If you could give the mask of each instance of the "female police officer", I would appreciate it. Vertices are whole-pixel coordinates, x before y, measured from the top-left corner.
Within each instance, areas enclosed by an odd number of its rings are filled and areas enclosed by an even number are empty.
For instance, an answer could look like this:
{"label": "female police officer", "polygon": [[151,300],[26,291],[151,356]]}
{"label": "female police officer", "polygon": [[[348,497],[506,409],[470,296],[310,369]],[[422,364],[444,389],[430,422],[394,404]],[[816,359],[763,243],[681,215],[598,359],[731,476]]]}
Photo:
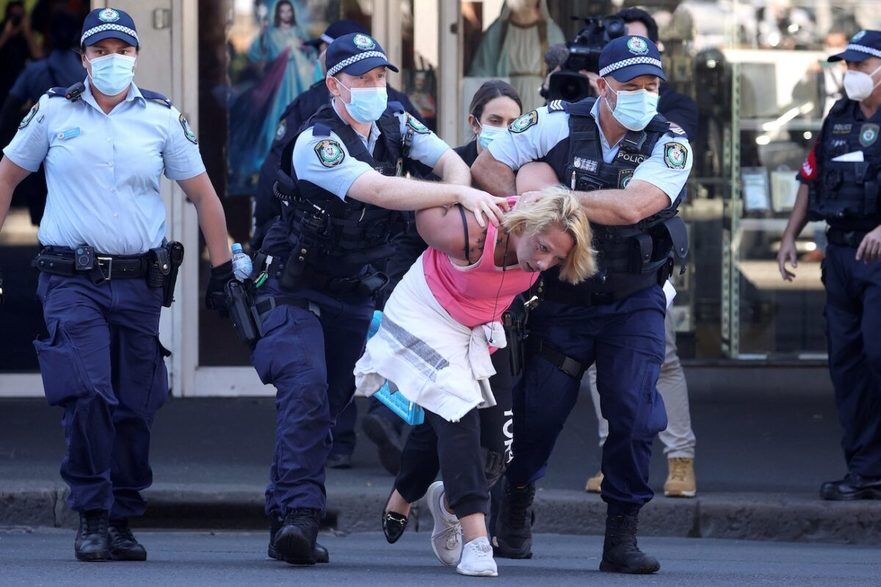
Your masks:
{"label": "female police officer", "polygon": [[649,574],[659,569],[658,561],[636,548],[637,512],[653,495],[647,481],[653,436],[666,427],[665,407],[655,388],[664,353],[665,297],[660,286],[671,272],[673,256],[685,255],[685,227],[676,213],[691,166],[690,148],[682,130],[657,115],[658,87],[665,77],[657,47],[647,38],[624,35],[606,44],[599,58],[599,98],[572,103],[555,102],[522,116],[510,126],[511,134],[494,141],[471,166],[475,181],[498,194],[514,191],[514,170],[538,159],[549,163],[555,180],[577,190],[593,227],[601,268],[598,275],[577,286],[565,285],[549,271],[537,293],[542,300],[530,316],[530,352],[514,396],[514,458],[507,473],[506,494],[496,524],[497,556],[530,557],[529,509],[535,492],[533,482],[542,477],[555,440],[575,402],[584,369],[595,361],[602,409],[609,422],[609,436],[603,448],[602,469],[605,476],[601,491],[608,510],[601,571]]}
{"label": "female police officer", "polygon": [[168,394],[167,376],[157,327],[163,302],[170,303],[171,274],[177,261],[170,253],[182,251],[165,245],[165,208],[159,192],[160,174],[177,181],[196,209],[214,268],[212,285],[216,290],[231,274],[223,211],[200,158],[195,136],[183,116],[160,94],[140,89],[132,82],[139,46],[135,25],[128,13],[109,8],[93,10],[85,20],[81,39],[83,64],[89,75],[83,85],[49,90],[22,121],[0,164],[0,227],[7,214],[14,186],[45,162],[49,198],[38,235],[43,248],[34,265],[41,271],[38,289],[49,337],[36,342],[47,401],[65,408],[62,422],[68,447],[60,472],[70,488],[69,504],[81,517],[74,549],[79,560],[146,560],[146,552],[128,529],[128,519],[142,515],[146,503],[139,493],[153,482],[148,457],[151,423]]}

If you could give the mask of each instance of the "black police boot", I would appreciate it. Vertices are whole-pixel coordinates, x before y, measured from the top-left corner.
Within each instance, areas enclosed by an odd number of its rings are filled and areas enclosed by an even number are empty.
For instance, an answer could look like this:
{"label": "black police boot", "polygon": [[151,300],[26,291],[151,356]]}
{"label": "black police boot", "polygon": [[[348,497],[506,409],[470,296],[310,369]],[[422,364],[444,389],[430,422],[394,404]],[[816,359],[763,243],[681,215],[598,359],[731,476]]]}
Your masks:
{"label": "black police boot", "polygon": [[638,514],[635,512],[630,514],[620,515],[608,515],[606,521],[606,528],[602,559],[599,569],[604,572],[610,572],[636,574],[648,574],[656,572],[660,569],[660,564],[656,559],[642,552],[637,545],[637,532]]}
{"label": "black police boot", "polygon": [[107,511],[101,510],[93,510],[80,513],[79,527],[75,539],[75,555],[78,560],[92,562],[110,560],[111,555],[110,551],[108,531],[109,515]]}
{"label": "black police boot", "polygon": [[820,492],[820,498],[827,500],[844,501],[868,499],[881,499],[881,478],[869,478],[863,477],[855,473],[848,473],[843,479],[836,481],[826,482],[821,485]]}
{"label": "black police boot", "polygon": [[504,494],[495,523],[495,533],[492,543],[495,556],[503,558],[523,559],[532,558],[531,545],[532,538],[531,527],[534,521],[534,515],[532,511],[532,505],[535,493],[535,486],[531,484],[521,487],[513,487],[505,480]]}
{"label": "black police boot", "polygon": [[315,551],[317,535],[320,523],[320,513],[317,509],[307,508],[294,508],[288,512],[283,521],[282,525],[277,532],[273,541],[276,553],[280,559],[290,564],[303,565],[311,565],[316,563]]}
{"label": "black police boot", "polygon": [[[274,544],[275,538],[278,531],[283,526],[283,518],[275,512],[271,517],[270,538],[267,551],[267,555],[271,558],[277,560],[282,560],[277,551]],[[324,547],[316,542],[314,552],[315,563],[329,563],[329,551]]]}
{"label": "black police boot", "polygon": [[136,539],[130,529],[127,520],[111,520],[108,531],[110,552],[112,560],[117,561],[145,561],[147,558],[147,553],[145,549]]}

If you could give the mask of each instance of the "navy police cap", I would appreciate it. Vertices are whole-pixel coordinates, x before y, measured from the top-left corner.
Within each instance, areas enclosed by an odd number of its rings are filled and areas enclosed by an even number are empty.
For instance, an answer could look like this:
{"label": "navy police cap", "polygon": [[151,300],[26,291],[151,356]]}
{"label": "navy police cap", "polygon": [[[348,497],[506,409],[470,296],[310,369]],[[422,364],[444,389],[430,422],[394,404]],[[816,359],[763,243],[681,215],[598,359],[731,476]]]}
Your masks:
{"label": "navy police cap", "polygon": [[395,72],[399,71],[397,67],[389,63],[383,50],[376,40],[364,33],[350,33],[337,38],[327,47],[326,56],[327,76],[333,76],[342,71],[350,75],[359,76],[375,68],[384,66]]}
{"label": "navy police cap", "polygon": [[829,63],[842,60],[853,62],[859,62],[871,57],[881,57],[881,31],[873,30],[864,30],[855,34],[850,40],[849,44],[843,52],[833,55],[828,58]]}
{"label": "navy police cap", "polygon": [[648,38],[633,35],[615,38],[604,47],[599,58],[599,76],[605,77],[610,75],[619,82],[626,82],[643,75],[650,75],[666,80],[662,65],[660,53],[656,45]]}
{"label": "navy police cap", "polygon": [[367,34],[367,31],[359,24],[353,20],[343,19],[331,23],[320,37],[306,41],[304,45],[310,45],[317,48],[323,43],[330,44],[337,38],[350,33],[358,33]]}
{"label": "navy police cap", "polygon": [[134,21],[126,12],[112,8],[93,9],[85,18],[80,42],[81,46],[90,46],[109,38],[117,39],[135,47],[139,47],[139,42]]}

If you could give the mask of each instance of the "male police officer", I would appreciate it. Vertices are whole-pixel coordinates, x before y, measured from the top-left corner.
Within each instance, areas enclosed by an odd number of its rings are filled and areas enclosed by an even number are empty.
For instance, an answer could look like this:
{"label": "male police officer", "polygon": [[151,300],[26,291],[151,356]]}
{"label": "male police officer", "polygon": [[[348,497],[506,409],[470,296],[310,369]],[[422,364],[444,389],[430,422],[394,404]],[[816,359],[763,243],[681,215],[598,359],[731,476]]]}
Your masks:
{"label": "male police officer", "polygon": [[[281,206],[279,200],[275,198],[273,188],[283,149],[298,133],[302,125],[318,110],[329,102],[331,97],[323,77],[288,105],[281,115],[272,146],[261,167],[255,197],[254,220],[254,234],[250,242],[255,249],[259,249],[265,235],[275,218],[281,214]],[[326,47],[338,37],[352,33],[368,34],[357,22],[350,20],[340,20],[331,23],[321,36],[306,43],[315,47],[319,54],[320,67],[324,73]],[[405,94],[389,86],[388,91],[390,101],[401,103],[407,112],[415,111]]]}
{"label": "male police officer", "polygon": [[686,254],[685,226],[676,215],[692,162],[690,148],[682,130],[656,114],[659,82],[665,78],[658,50],[649,39],[629,35],[611,41],[601,52],[598,86],[602,96],[571,103],[555,101],[518,119],[510,126],[511,136],[495,140],[471,168],[477,182],[498,194],[514,192],[514,171],[531,161],[547,161],[559,182],[577,191],[593,225],[601,267],[599,275],[576,287],[564,285],[554,274],[545,275],[538,289],[539,303],[530,315],[527,362],[514,399],[514,459],[508,471],[505,496],[496,525],[495,547],[499,556],[531,557],[530,509],[536,480],[541,478],[558,434],[577,397],[581,374],[595,361],[602,411],[609,422],[609,435],[602,452],[602,496],[609,506],[601,571],[647,573],[659,570],[658,562],[638,549],[636,539],[637,511],[654,495],[648,485],[648,471],[653,437],[666,427],[666,414],[655,384],[664,358],[665,295],[660,287],[673,268],[673,259]]}
{"label": "male police officer", "polygon": [[[677,353],[675,324],[672,312],[668,312],[665,319],[665,357],[658,380],[658,390],[664,402],[668,419],[668,427],[659,434],[668,463],[668,474],[664,486],[664,495],[672,497],[694,497],[696,493],[694,465],[696,438],[692,430],[686,378]],[[699,115],[697,105],[690,97],[672,90],[667,82],[662,82],[659,89],[658,112],[668,120],[678,125],[690,137],[696,137]],[[644,10],[637,8],[627,8],[615,14],[624,20],[628,34],[646,37],[657,44],[658,27],[651,15]],[[594,367],[587,371],[591,382],[591,395],[599,423],[600,446],[602,447],[608,434],[608,424],[601,413],[599,397],[596,388],[596,372]],[[599,493],[603,476],[601,471],[586,481],[585,491]]]}
{"label": "male police officer", "polygon": [[[263,335],[253,348],[252,361],[262,380],[277,387],[277,433],[270,483],[266,491],[266,511],[273,521],[270,555],[294,564],[314,564],[315,539],[325,500],[325,464],[331,447],[329,432],[336,417],[349,401],[354,388],[353,367],[362,350],[373,309],[373,297],[383,286],[387,278],[369,267],[392,253],[388,240],[397,211],[459,203],[474,212],[479,220],[498,221],[502,200],[470,187],[470,171],[456,153],[398,105],[386,105],[386,69],[396,71],[375,39],[357,32],[339,37],[326,49],[327,85],[333,101],[316,113],[284,151],[275,190],[284,203],[282,218],[271,227],[260,252],[271,257],[265,284],[255,291],[255,308]],[[405,158],[430,166],[448,184],[421,182],[399,177]]]}
{"label": "male police officer", "polygon": [[847,68],[843,83],[848,98],[837,101],[824,121],[820,135],[800,171],[801,186],[777,255],[780,273],[787,282],[796,277],[784,264],[798,265],[795,241],[809,219],[826,221],[828,244],[823,267],[823,279],[827,293],[826,315],[829,364],[843,436],[841,442],[848,470],[844,479],[821,484],[820,495],[825,500],[881,499],[881,335],[881,205],[881,143],[878,139],[881,131],[881,31],[871,30],[857,33],[843,52],[829,57],[830,62],[845,60]]}
{"label": "male police officer", "polygon": [[161,306],[171,304],[175,273],[184,253],[178,243],[165,243],[165,208],[159,192],[161,172],[178,183],[195,206],[212,262],[225,270],[215,268],[215,290],[222,275],[232,278],[223,209],[202,164],[195,135],[184,118],[163,95],[139,89],[132,81],[140,47],[134,21],[122,10],[94,9],[85,20],[81,37],[83,65],[88,73],[85,84],[53,89],[41,97],[21,123],[0,164],[0,227],[5,219],[15,185],[45,162],[49,198],[38,236],[43,248],[33,264],[41,272],[37,293],[42,303],[49,338],[35,342],[48,403],[64,407],[63,425],[67,449],[60,473],[70,488],[69,504],[81,517],[74,549],[78,560],[146,560],[146,552],[129,530],[128,519],[142,515],[146,506],[140,492],[152,483],[149,455],[150,430],[155,413],[168,397],[168,380],[158,330]]}

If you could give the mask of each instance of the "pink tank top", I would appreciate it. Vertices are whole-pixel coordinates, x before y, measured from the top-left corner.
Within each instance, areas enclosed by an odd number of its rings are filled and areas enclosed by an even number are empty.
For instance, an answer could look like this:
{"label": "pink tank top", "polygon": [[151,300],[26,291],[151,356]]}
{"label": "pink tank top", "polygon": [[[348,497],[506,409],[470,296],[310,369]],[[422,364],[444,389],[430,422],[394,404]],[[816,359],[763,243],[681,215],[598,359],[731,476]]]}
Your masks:
{"label": "pink tank top", "polygon": [[454,265],[446,254],[430,247],[423,254],[423,269],[429,288],[442,307],[458,322],[470,328],[498,320],[517,295],[529,289],[540,273],[525,272],[516,264],[503,269],[494,265],[497,227],[488,224],[484,248],[477,263],[467,266]]}

